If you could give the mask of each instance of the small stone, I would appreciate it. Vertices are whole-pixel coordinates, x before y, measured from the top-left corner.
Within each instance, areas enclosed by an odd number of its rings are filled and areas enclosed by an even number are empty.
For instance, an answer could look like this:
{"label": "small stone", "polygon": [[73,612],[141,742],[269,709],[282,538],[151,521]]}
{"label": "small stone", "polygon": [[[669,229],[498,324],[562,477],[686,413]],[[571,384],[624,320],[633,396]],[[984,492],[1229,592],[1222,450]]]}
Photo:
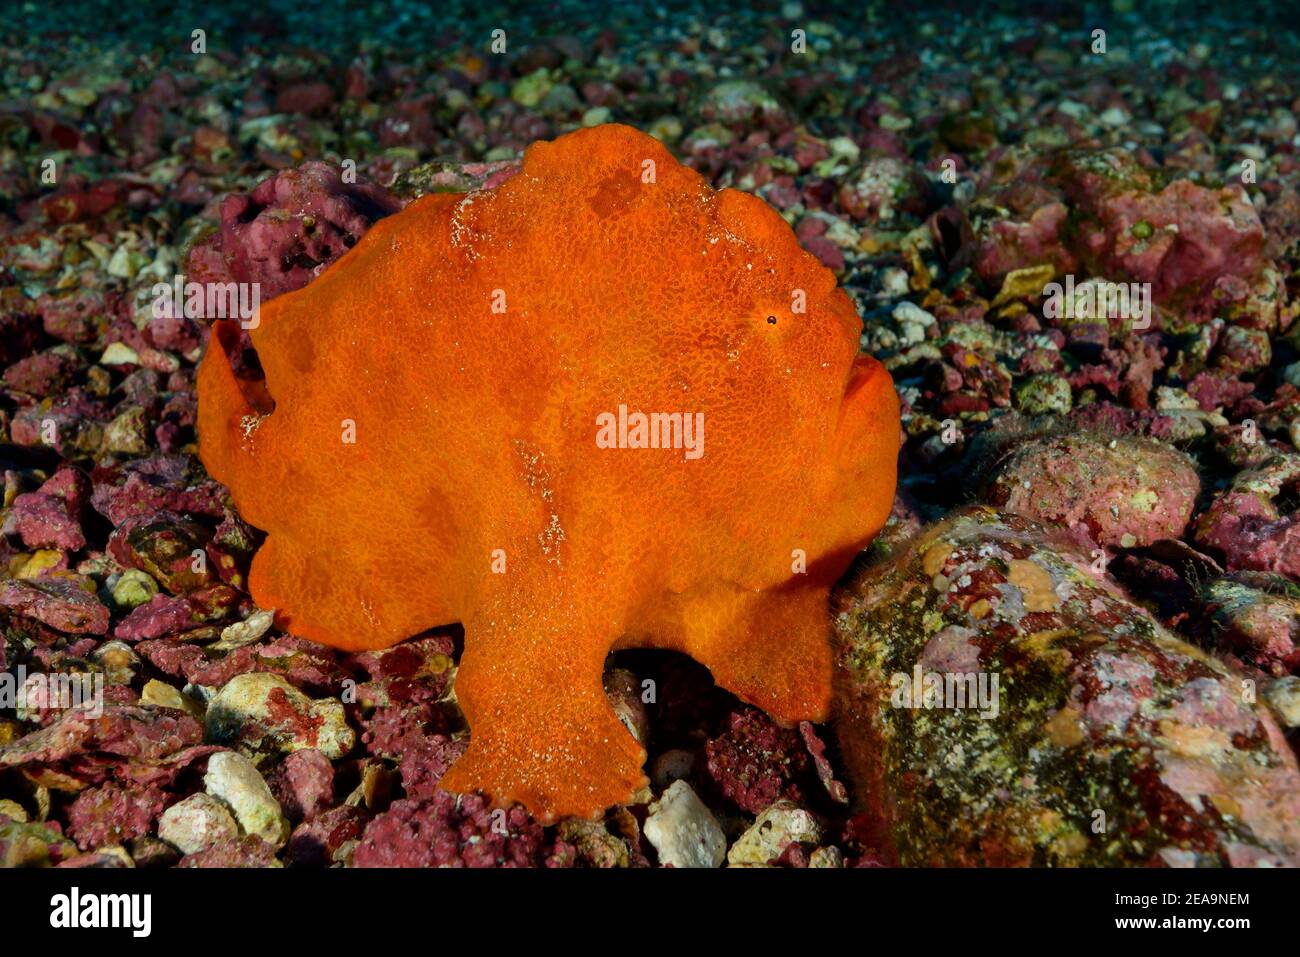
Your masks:
{"label": "small stone", "polygon": [[99,364],[106,366],[129,365],[139,364],[140,358],[136,351],[122,341],[114,341],[107,346],[100,358]]}
{"label": "small stone", "polygon": [[279,868],[284,866],[275,856],[276,848],[266,841],[255,835],[248,834],[238,838],[222,841],[203,851],[185,857],[175,866],[183,868],[219,868],[225,870],[233,868]]}
{"label": "small stone", "polygon": [[642,690],[636,674],[624,668],[614,668],[604,674],[604,686],[606,695],[620,721],[640,744],[644,745],[648,740],[650,731],[649,724],[649,714],[642,697]]}
{"label": "small stone", "polygon": [[170,807],[161,815],[158,827],[158,836],[185,854],[193,854],[206,849],[221,841],[234,839],[239,836],[239,826],[225,805],[210,794],[198,792]]}
{"label": "small stone", "polygon": [[1114,106],[1107,109],[1100,114],[1099,118],[1102,123],[1108,126],[1117,127],[1123,126],[1131,121],[1130,115],[1121,107]]}
{"label": "small stone", "polygon": [[64,559],[64,553],[56,549],[39,549],[33,552],[16,555],[9,562],[8,571],[11,578],[26,580],[40,578],[46,571],[58,567]]}
{"label": "small stone", "polygon": [[148,451],[149,446],[148,433],[148,422],[144,407],[132,405],[116,416],[106,427],[104,435],[104,444],[106,451],[118,454],[142,454]]}
{"label": "small stone", "polygon": [[781,104],[764,86],[752,80],[734,79],[720,82],[701,97],[698,104],[699,115],[706,122],[717,122],[729,125],[738,125],[760,120],[773,120],[782,114]]}
{"label": "small stone", "polygon": [[145,685],[141,692],[140,700],[142,704],[178,709],[197,716],[201,716],[204,710],[203,706],[174,687],[156,679],[150,679]]}
{"label": "small stone", "polygon": [[278,849],[284,844],[290,833],[289,824],[265,780],[249,760],[238,752],[224,751],[210,756],[204,782],[207,793],[225,803],[232,811],[244,832],[261,838]]}
{"label": "small stone", "polygon": [[1051,373],[1041,373],[1030,377],[1018,385],[1015,391],[1015,402],[1018,409],[1027,415],[1054,414],[1068,414],[1072,407],[1072,391],[1069,381],[1064,377]]}
{"label": "small stone", "polygon": [[1289,364],[1282,370],[1282,377],[1285,382],[1300,389],[1300,360]]}
{"label": "small stone", "polygon": [[838,847],[831,846],[817,848],[811,855],[809,861],[809,868],[840,868],[844,866],[843,854]]}
{"label": "small stone", "polygon": [[1011,270],[1005,276],[1001,287],[990,306],[996,308],[1008,302],[1032,297],[1043,296],[1045,287],[1053,280],[1055,272],[1054,266],[1050,263]]}
{"label": "small stone", "polygon": [[510,94],[512,99],[520,105],[529,108],[537,107],[554,86],[549,70],[543,67],[517,80],[511,88]]}
{"label": "small stone", "polygon": [[900,267],[892,266],[882,270],[880,281],[881,291],[884,296],[894,298],[907,295],[910,290],[908,273]]}
{"label": "small stone", "polygon": [[134,568],[148,572],[168,592],[178,595],[196,590],[210,583],[212,576],[208,568],[204,548],[212,533],[190,517],[167,511],[161,511],[154,514],[129,518],[116,528],[108,540],[107,551],[125,568]]}
{"label": "small stone", "polygon": [[1249,375],[1265,368],[1272,362],[1271,342],[1267,331],[1231,325],[1225,328],[1215,351],[1215,366],[1230,375]]}
{"label": "small stone", "polygon": [[210,741],[221,744],[236,744],[250,751],[285,753],[306,748],[316,748],[332,760],[341,758],[353,749],[356,733],[348,726],[343,704],[333,699],[313,700],[279,675],[263,672],[238,674],[229,680],[212,700],[207,713],[207,735]]}
{"label": "small stone", "polygon": [[665,116],[654,120],[647,129],[647,133],[661,142],[674,142],[681,138],[684,130],[681,120],[674,116]]}
{"label": "small stone", "polygon": [[1281,723],[1288,729],[1300,729],[1300,676],[1288,675],[1272,682],[1265,688],[1264,697],[1277,715]]}
{"label": "small stone", "polygon": [[591,108],[584,112],[582,119],[582,125],[585,127],[592,127],[602,125],[610,122],[612,118],[612,110],[607,107],[601,106]]}
{"label": "small stone", "polygon": [[905,347],[915,345],[925,341],[928,330],[936,325],[936,317],[910,301],[906,300],[893,307],[892,318],[898,327],[900,344]]}
{"label": "small stone", "polygon": [[77,847],[73,842],[62,836],[54,822],[24,822],[0,820],[0,868],[9,869],[23,867],[46,866],[59,863],[76,855]]}
{"label": "small stone", "polygon": [[152,834],[145,834],[131,841],[129,847],[129,855],[137,868],[169,868],[175,866],[182,856],[175,847]]}
{"label": "small stone", "polygon": [[111,592],[114,603],[119,609],[131,610],[148,602],[159,592],[158,584],[148,573],[138,569],[128,569],[121,574],[113,585]]}
{"label": "small stone", "polygon": [[791,843],[815,845],[821,842],[823,827],[812,813],[787,800],[779,800],[763,811],[752,826],[735,842],[727,853],[727,862],[732,865],[766,865],[777,859]]}
{"label": "small stone", "polygon": [[210,650],[222,652],[228,651],[254,643],[262,638],[270,628],[274,619],[274,610],[258,610],[242,621],[229,625],[222,630],[220,640],[212,645]]}
{"label": "small stone", "polygon": [[715,868],[720,866],[726,857],[726,838],[714,816],[685,781],[678,780],[652,806],[644,827],[645,836],[656,849],[661,864],[679,868]]}
{"label": "small stone", "polygon": [[605,868],[627,867],[629,863],[628,847],[624,841],[610,832],[603,822],[569,818],[561,822],[557,831],[562,840],[576,848],[581,859],[591,866]]}
{"label": "small stone", "polygon": [[106,679],[110,684],[125,685],[130,684],[134,679],[141,660],[134,650],[124,642],[113,640],[100,645],[91,656],[91,660],[97,663],[104,671]]}

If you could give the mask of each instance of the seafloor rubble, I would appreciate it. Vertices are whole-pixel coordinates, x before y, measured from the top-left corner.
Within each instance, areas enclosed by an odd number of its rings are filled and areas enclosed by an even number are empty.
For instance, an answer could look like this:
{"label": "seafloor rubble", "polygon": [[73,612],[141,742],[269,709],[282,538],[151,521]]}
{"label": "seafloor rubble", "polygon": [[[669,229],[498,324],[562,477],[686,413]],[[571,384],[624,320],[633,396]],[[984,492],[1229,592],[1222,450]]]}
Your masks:
{"label": "seafloor rubble", "polygon": [[[7,866],[501,866],[889,866],[895,864],[1296,864],[1300,700],[1300,334],[1295,267],[1300,255],[1300,177],[1295,20],[1261,7],[1176,17],[1117,1],[1092,23],[1067,12],[848,9],[793,2],[740,11],[553,7],[544,20],[485,8],[453,14],[391,2],[319,18],[269,2],[256,18],[181,3],[155,22],[125,24],[107,3],[77,5],[61,25],[31,4],[0,20],[0,462],[5,470],[0,550],[0,664],[30,692],[0,708],[0,862]],[[348,655],[283,634],[246,594],[248,563],[261,541],[195,459],[195,368],[206,344],[209,310],[154,309],[158,282],[259,282],[263,299],[307,285],[380,219],[427,191],[493,188],[532,141],[615,120],[649,132],[716,184],[754,192],[775,207],[856,300],[865,323],[863,348],[886,362],[902,396],[904,443],[894,518],[837,597],[842,715],[836,724],[784,728],[715,687],[705,669],[677,655],[627,651],[612,658],[605,690],[649,755],[650,791],[599,821],[538,822],[436,786],[466,744],[453,684],[461,636],[449,628],[383,651]],[[892,679],[923,660],[932,671],[999,674],[999,716],[894,706]],[[45,673],[102,679],[103,713],[62,709],[43,695]],[[1095,307],[1107,284],[1122,284],[1132,298]]]}

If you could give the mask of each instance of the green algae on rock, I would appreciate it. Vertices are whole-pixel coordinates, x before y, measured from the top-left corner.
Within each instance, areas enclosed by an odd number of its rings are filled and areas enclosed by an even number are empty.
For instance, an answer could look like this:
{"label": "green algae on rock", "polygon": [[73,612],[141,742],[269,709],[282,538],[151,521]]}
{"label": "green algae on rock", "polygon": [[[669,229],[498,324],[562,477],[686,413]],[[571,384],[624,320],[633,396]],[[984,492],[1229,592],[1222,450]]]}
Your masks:
{"label": "green algae on rock", "polygon": [[[1064,534],[983,506],[957,512],[918,536],[895,560],[866,569],[841,594],[837,628],[837,731],[859,805],[883,837],[884,853],[909,866],[1247,866],[1300,864],[1300,773],[1279,727],[1256,697],[1253,683],[1160,626],[1090,565]],[[927,677],[921,690],[909,687],[918,671]]]}

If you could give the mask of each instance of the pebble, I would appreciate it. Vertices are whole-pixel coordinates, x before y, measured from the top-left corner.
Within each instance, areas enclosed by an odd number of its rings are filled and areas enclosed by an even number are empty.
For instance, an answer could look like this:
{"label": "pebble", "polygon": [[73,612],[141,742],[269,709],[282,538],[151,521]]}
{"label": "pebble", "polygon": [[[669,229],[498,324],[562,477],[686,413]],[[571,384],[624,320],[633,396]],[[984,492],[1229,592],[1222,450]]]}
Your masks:
{"label": "pebble", "polygon": [[214,743],[236,744],[254,752],[272,752],[285,753],[304,748],[316,748],[333,760],[345,756],[355,746],[356,734],[348,724],[342,703],[333,699],[313,700],[279,675],[262,672],[253,672],[235,676],[223,686],[209,704],[206,723],[208,739]]}
{"label": "pebble", "polygon": [[904,347],[918,344],[926,340],[928,330],[937,324],[934,316],[910,301],[905,300],[894,307],[892,317],[898,328],[900,342]]}
{"label": "pebble", "polygon": [[288,839],[290,826],[267,783],[250,760],[237,752],[225,751],[211,755],[203,782],[207,793],[230,808],[244,833],[257,836],[279,849]]}
{"label": "pebble", "polygon": [[726,838],[714,815],[684,780],[677,780],[650,807],[650,813],[644,825],[645,836],[657,851],[660,863],[677,868],[715,868],[721,866],[726,856]]}
{"label": "pebble", "polygon": [[198,792],[171,806],[161,815],[158,825],[158,836],[185,854],[197,853],[221,841],[237,838],[239,834],[239,826],[225,804],[208,793]]}
{"label": "pebble", "polygon": [[788,800],[778,800],[758,815],[756,821],[732,846],[727,853],[727,862],[732,865],[766,865],[777,859],[789,844],[796,843],[814,845],[820,843],[823,833],[822,825],[812,813]]}
{"label": "pebble", "polygon": [[1265,689],[1265,697],[1283,725],[1289,729],[1300,729],[1300,676],[1289,675],[1271,682]]}
{"label": "pebble", "polygon": [[242,621],[227,626],[221,631],[220,640],[211,646],[210,650],[224,652],[254,643],[262,638],[272,626],[274,618],[274,611],[258,610]]}

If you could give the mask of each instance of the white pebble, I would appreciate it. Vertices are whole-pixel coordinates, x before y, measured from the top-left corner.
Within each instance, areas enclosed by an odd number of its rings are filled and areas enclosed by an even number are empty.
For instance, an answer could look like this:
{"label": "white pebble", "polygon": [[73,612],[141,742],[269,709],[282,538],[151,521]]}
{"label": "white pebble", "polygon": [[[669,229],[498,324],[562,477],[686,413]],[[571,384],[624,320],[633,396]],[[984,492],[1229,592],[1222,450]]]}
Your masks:
{"label": "white pebble", "polygon": [[656,849],[660,863],[678,868],[715,868],[721,866],[726,853],[726,838],[716,819],[685,781],[678,780],[652,805],[644,827],[645,836]]}
{"label": "white pebble", "polygon": [[289,825],[268,785],[249,759],[236,752],[227,751],[214,754],[210,757],[204,780],[206,792],[225,803],[233,812],[244,832],[260,837],[277,848],[283,846],[289,835]]}

